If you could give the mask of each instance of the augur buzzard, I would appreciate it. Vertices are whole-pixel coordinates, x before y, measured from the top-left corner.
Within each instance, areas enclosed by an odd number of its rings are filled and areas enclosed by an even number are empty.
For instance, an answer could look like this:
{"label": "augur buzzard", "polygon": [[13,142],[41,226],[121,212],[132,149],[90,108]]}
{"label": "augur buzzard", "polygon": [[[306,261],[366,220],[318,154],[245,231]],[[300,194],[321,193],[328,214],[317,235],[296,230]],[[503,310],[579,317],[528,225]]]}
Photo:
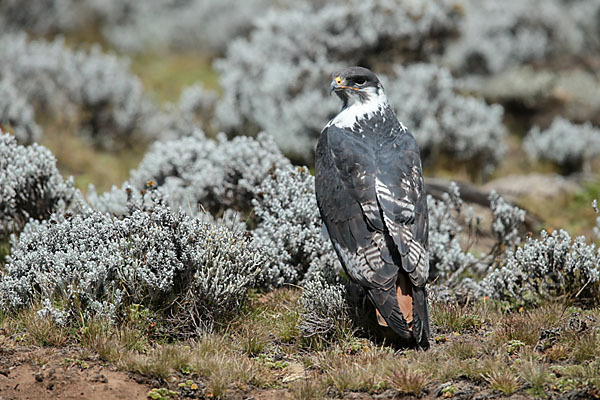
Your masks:
{"label": "augur buzzard", "polygon": [[374,305],[378,324],[392,329],[399,342],[428,348],[429,324],[425,286],[429,271],[428,248],[428,213],[419,150],[414,137],[397,119],[389,104],[379,79],[370,70],[360,67],[349,67],[333,75],[329,93],[335,92],[342,101],[341,111],[329,122],[321,132],[316,151],[316,194],[319,210],[334,248],[348,276],[363,287],[368,297]]}

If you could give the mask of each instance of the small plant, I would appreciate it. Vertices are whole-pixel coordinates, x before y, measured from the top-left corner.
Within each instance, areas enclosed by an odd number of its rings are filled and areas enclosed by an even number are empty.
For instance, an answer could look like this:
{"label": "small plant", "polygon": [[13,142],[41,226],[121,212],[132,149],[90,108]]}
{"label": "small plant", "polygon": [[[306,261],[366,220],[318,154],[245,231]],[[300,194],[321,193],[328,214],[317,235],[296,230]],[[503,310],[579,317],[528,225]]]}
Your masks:
{"label": "small plant", "polygon": [[496,342],[501,344],[514,342],[517,347],[519,342],[525,345],[533,346],[538,342],[540,327],[533,322],[528,313],[522,313],[514,312],[507,315],[499,321],[494,333],[494,338]]}
{"label": "small plant", "polygon": [[298,338],[299,333],[298,329],[299,313],[294,310],[288,310],[278,316],[277,332],[277,336],[282,342],[287,343],[291,343]]}
{"label": "small plant", "polygon": [[175,398],[173,397],[178,395],[177,391],[173,391],[166,388],[155,388],[151,390],[150,390],[147,395],[148,398],[154,400],[169,400]]}
{"label": "small plant", "polygon": [[76,366],[82,369],[89,369],[90,365],[84,360],[79,359],[65,358],[63,361],[63,365],[70,367],[72,366]]}
{"label": "small plant", "polygon": [[286,368],[289,364],[287,361],[283,360],[276,360],[271,357],[267,356],[264,356],[260,358],[260,360],[267,368],[275,370],[282,370]]}
{"label": "small plant", "polygon": [[317,279],[311,280],[306,282],[300,302],[304,309],[301,313],[299,329],[302,335],[306,338],[311,338],[316,336],[328,338],[335,337],[341,339],[346,328],[350,323],[347,310],[347,305],[345,297],[345,289],[343,285],[339,284],[329,284],[324,277],[321,276]]}
{"label": "small plant", "polygon": [[258,331],[253,325],[248,325],[243,328],[240,336],[239,337],[241,344],[242,349],[248,356],[253,357],[260,355],[265,349],[268,343],[262,332]]}
{"label": "small plant", "polygon": [[502,251],[507,249],[511,249],[518,245],[521,239],[519,229],[521,225],[525,220],[526,212],[518,207],[510,205],[507,201],[494,191],[492,191],[489,197],[491,210],[493,215],[492,230],[496,238],[496,243],[498,254]]}
{"label": "small plant", "polygon": [[40,316],[39,313],[32,310],[25,310],[21,316],[21,322],[27,336],[27,339],[33,344],[41,346],[64,346],[69,340],[68,330],[53,319],[47,316]]}
{"label": "small plant", "polygon": [[574,390],[586,384],[587,372],[590,372],[581,365],[556,365],[551,368],[554,380],[552,388],[561,392],[565,392]]}
{"label": "small plant", "polygon": [[469,331],[473,331],[478,329],[482,326],[482,322],[478,316],[471,313],[469,308],[465,307],[461,307],[455,304],[442,303],[438,303],[433,306],[431,311],[433,322],[441,329],[447,332],[452,332],[463,333]]}
{"label": "small plant", "polygon": [[449,386],[444,387],[441,392],[443,398],[450,398],[454,396],[458,391],[458,389],[456,386],[452,385],[447,385]]}
{"label": "small plant", "polygon": [[181,396],[186,397],[195,397],[200,389],[200,387],[197,383],[190,379],[189,379],[184,382],[179,383],[178,386],[180,393]]}
{"label": "small plant", "polygon": [[552,380],[553,376],[548,367],[542,363],[534,361],[532,358],[523,362],[519,366],[519,376],[530,386],[527,390],[527,393],[537,398],[544,398],[548,397],[545,388],[548,383]]}
{"label": "small plant", "polygon": [[600,356],[600,334],[594,330],[588,330],[584,332],[579,332],[572,337],[571,343],[567,343],[572,347],[572,356],[577,363],[583,363],[589,360],[595,359],[596,357]]}
{"label": "small plant", "polygon": [[316,377],[309,377],[306,379],[301,379],[295,384],[291,387],[292,397],[295,400],[313,400],[320,399],[325,397],[326,391],[324,386],[322,382]]}
{"label": "small plant", "polygon": [[504,367],[489,372],[483,376],[484,380],[489,384],[491,389],[494,390],[499,391],[506,395],[510,395],[519,389],[520,386],[517,378],[512,371],[508,367]]}
{"label": "small plant", "polygon": [[548,129],[541,131],[539,127],[535,126],[528,134],[524,140],[523,145],[530,157],[538,159],[549,159],[562,167],[567,172],[577,171],[582,169],[586,172],[591,172],[591,160],[600,156],[600,129],[593,127],[589,122],[582,125],[576,125],[561,117],[556,117]]}
{"label": "small plant", "polygon": [[213,397],[217,399],[224,398],[228,390],[230,383],[230,377],[228,373],[222,369],[220,369],[212,373],[206,384],[207,394],[208,397]]}
{"label": "small plant", "polygon": [[414,396],[419,396],[430,381],[430,376],[423,372],[412,368],[408,366],[403,367],[386,373],[386,377],[391,386],[392,387],[402,393],[416,395]]}
{"label": "small plant", "polygon": [[527,345],[521,341],[516,339],[512,339],[507,342],[506,347],[506,351],[510,354],[516,353],[522,349]]}
{"label": "small plant", "polygon": [[476,349],[474,343],[470,342],[471,341],[464,339],[466,340],[460,340],[452,341],[447,347],[447,353],[453,357],[455,357],[460,360],[464,360],[469,359],[474,357],[476,353]]}

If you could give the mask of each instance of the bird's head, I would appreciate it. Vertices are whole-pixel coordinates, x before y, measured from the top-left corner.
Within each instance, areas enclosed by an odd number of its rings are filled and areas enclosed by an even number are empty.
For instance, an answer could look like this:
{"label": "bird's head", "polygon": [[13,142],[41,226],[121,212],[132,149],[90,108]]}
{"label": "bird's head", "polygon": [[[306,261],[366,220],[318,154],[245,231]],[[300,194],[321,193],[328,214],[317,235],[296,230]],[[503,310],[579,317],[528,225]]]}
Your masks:
{"label": "bird's head", "polygon": [[383,87],[376,75],[367,68],[356,66],[352,66],[344,69],[333,74],[331,83],[329,88],[330,94],[334,91],[342,101],[344,107],[357,103],[363,103],[371,101],[383,95]]}

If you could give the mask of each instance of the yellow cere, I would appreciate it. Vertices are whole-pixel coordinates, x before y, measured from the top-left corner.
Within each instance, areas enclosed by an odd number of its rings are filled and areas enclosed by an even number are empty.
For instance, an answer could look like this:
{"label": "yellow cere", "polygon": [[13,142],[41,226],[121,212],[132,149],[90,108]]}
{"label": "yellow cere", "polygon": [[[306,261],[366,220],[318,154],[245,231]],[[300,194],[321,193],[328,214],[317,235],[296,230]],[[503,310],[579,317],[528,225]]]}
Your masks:
{"label": "yellow cere", "polygon": [[346,89],[350,89],[358,91],[360,89],[356,88],[342,85],[342,78],[340,76],[336,76],[335,79],[336,82],[341,88]]}

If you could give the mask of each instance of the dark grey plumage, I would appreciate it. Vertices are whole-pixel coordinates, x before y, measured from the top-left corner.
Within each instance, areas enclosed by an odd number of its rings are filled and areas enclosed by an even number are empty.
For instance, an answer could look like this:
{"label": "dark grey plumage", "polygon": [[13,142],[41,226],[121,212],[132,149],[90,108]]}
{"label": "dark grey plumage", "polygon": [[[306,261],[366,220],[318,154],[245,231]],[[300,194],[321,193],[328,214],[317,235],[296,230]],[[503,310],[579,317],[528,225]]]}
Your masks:
{"label": "dark grey plumage", "polygon": [[418,146],[413,136],[397,119],[388,103],[379,80],[371,71],[360,67],[352,67],[335,74],[329,90],[336,92],[343,102],[342,110],[321,132],[316,151],[316,193],[319,209],[338,257],[350,278],[362,286],[378,311],[380,324],[391,328],[400,338],[399,342],[412,342],[423,348],[428,348],[429,324],[425,287],[429,269],[427,249],[428,235],[428,214]]}

